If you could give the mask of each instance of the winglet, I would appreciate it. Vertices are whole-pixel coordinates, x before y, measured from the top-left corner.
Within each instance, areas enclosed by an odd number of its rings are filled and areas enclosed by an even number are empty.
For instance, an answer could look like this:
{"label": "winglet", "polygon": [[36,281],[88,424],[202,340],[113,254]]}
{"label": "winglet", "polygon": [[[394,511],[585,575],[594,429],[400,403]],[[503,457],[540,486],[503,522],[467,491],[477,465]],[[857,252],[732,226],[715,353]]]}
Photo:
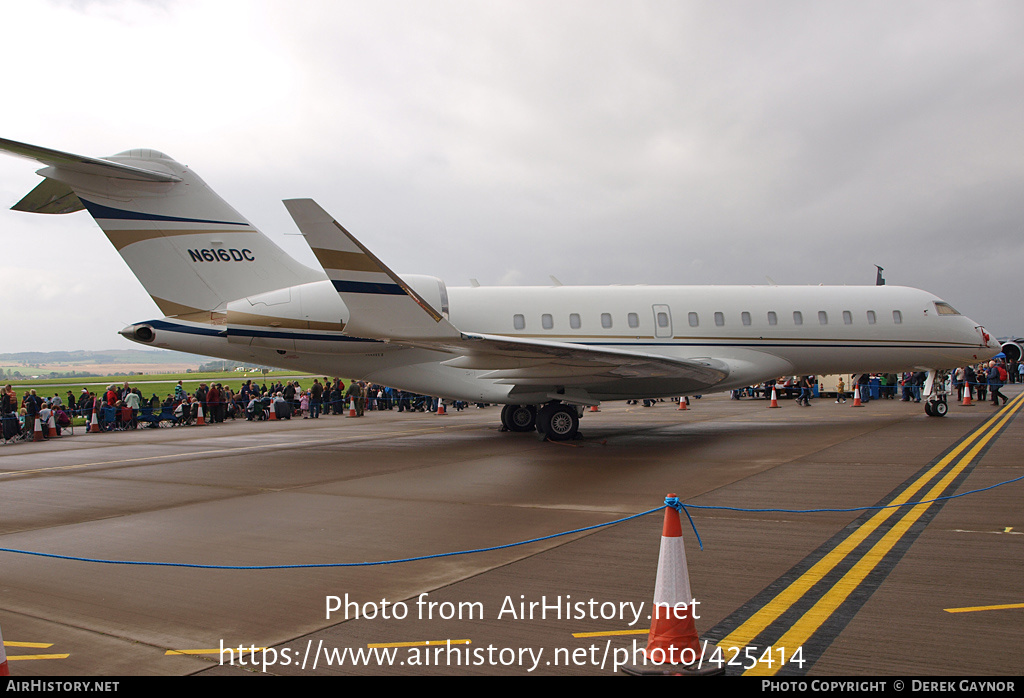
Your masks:
{"label": "winglet", "polygon": [[301,232],[349,310],[350,317],[345,329],[345,334],[372,339],[401,340],[457,338],[461,335],[444,317],[316,203],[310,199],[292,199],[283,202]]}

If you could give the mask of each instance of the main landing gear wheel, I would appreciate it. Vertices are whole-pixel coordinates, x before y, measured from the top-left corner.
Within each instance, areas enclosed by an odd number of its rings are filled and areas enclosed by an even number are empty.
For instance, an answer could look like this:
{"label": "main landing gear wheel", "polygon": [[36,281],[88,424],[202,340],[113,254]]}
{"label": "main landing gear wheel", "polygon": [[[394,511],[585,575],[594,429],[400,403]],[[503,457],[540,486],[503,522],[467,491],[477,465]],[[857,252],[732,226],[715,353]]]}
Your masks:
{"label": "main landing gear wheel", "polygon": [[502,408],[501,417],[502,424],[510,431],[517,432],[526,432],[534,430],[536,423],[537,413],[535,407],[528,405],[506,405]]}
{"label": "main landing gear wheel", "polygon": [[939,417],[943,417],[947,415],[948,411],[948,405],[946,401],[941,400],[936,402],[929,401],[925,403],[925,411],[928,416]]}
{"label": "main landing gear wheel", "polygon": [[579,424],[579,417],[575,406],[555,403],[546,405],[540,409],[537,415],[537,430],[541,435],[554,441],[572,440],[577,435]]}

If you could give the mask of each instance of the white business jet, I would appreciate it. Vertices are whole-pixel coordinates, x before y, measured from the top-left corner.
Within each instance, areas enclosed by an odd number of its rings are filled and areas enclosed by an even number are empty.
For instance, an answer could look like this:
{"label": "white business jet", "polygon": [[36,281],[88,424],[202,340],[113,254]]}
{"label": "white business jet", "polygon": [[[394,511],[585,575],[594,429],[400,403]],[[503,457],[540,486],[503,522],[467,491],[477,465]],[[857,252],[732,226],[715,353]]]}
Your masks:
{"label": "white business jet", "polygon": [[311,199],[285,200],[285,205],[323,268],[314,271],[292,259],[217,195],[189,169],[157,150],[137,149],[98,159],[0,139],[0,150],[41,163],[43,181],[12,209],[54,215],[87,209],[166,317],[128,326],[120,334],[145,345],[332,376],[359,378],[417,393],[476,402],[503,404],[502,423],[509,431],[537,430],[555,441],[575,437],[583,408],[603,401],[689,395],[732,390],[784,375],[928,371],[926,412],[940,417],[948,411],[940,371],[991,357],[1000,347],[983,328],[931,293],[911,288],[887,286],[756,286],[448,287],[437,277],[395,273]]}

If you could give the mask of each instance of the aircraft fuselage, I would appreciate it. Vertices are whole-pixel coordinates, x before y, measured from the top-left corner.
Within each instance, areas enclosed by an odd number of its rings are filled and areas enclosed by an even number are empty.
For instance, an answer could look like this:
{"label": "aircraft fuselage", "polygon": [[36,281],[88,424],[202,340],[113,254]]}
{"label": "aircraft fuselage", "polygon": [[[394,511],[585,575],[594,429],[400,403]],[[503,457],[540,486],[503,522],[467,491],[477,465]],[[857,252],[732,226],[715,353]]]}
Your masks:
{"label": "aircraft fuselage", "polygon": [[[683,359],[702,359],[728,368],[728,377],[713,389],[728,390],[784,375],[878,372],[950,368],[988,358],[998,346],[975,323],[929,293],[911,288],[888,286],[635,286],[474,287],[446,288],[433,277],[406,277],[458,327],[467,332],[568,343]],[[453,360],[451,354],[347,336],[342,332],[349,313],[329,282],[324,280],[229,302],[227,312],[192,321],[172,317],[128,327],[122,333],[134,341],[159,347],[322,374],[360,378],[412,391],[463,400],[516,404],[544,401],[551,388],[532,394],[514,368],[491,369],[479,362]],[[702,392],[680,380],[618,377],[596,384],[592,375],[583,378],[590,398],[602,400],[665,396]],[[573,377],[562,374],[557,385],[565,387],[571,403]],[[441,290],[430,298],[431,283]]]}

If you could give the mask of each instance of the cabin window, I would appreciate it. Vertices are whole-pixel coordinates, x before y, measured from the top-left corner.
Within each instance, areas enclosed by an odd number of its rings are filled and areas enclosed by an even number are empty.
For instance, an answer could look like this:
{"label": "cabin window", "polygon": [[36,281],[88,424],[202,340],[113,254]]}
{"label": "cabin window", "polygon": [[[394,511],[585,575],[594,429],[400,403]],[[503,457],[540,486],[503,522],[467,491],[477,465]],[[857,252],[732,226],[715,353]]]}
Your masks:
{"label": "cabin window", "polygon": [[744,326],[751,326],[751,314],[744,310],[741,314],[741,321]]}
{"label": "cabin window", "polygon": [[845,325],[851,325],[853,321],[852,319],[852,315],[851,311],[845,310],[847,311],[843,311],[843,320]]}
{"label": "cabin window", "polygon": [[867,316],[868,325],[872,325],[876,323],[876,315],[874,310],[868,310],[866,314]]}
{"label": "cabin window", "polygon": [[668,314],[660,310],[657,314],[657,321],[658,327],[663,328],[669,327],[669,323]]}
{"label": "cabin window", "polygon": [[798,326],[802,325],[803,321],[802,312],[800,311],[793,311],[793,318],[794,324]]}
{"label": "cabin window", "polygon": [[639,318],[637,313],[629,313],[627,317],[629,327],[634,329],[639,327]]}
{"label": "cabin window", "polygon": [[895,324],[902,324],[902,318],[901,311],[895,309],[892,314],[893,316],[893,320]]}
{"label": "cabin window", "polygon": [[580,315],[576,313],[572,313],[569,317],[570,327],[573,329],[580,329],[581,325]]}
{"label": "cabin window", "polygon": [[514,329],[519,330],[525,329],[525,319],[524,315],[520,314],[515,314],[513,317],[513,321]]}
{"label": "cabin window", "polygon": [[688,322],[691,327],[699,327],[699,315],[695,312],[688,312]]}
{"label": "cabin window", "polygon": [[721,312],[715,312],[714,315],[715,326],[724,326],[725,322],[724,318],[724,314]]}
{"label": "cabin window", "polygon": [[542,325],[543,329],[547,330],[551,330],[553,327],[553,318],[551,314],[542,314]]}
{"label": "cabin window", "polygon": [[828,325],[828,317],[826,311],[818,311],[818,320],[820,325]]}
{"label": "cabin window", "polygon": [[612,328],[613,324],[612,321],[612,317],[610,313],[601,313],[601,326],[604,328]]}
{"label": "cabin window", "polygon": [[771,326],[776,326],[778,321],[776,311],[769,311],[767,314],[768,324]]}
{"label": "cabin window", "polygon": [[943,302],[935,302],[934,304],[939,315],[960,315],[960,313],[947,303]]}

